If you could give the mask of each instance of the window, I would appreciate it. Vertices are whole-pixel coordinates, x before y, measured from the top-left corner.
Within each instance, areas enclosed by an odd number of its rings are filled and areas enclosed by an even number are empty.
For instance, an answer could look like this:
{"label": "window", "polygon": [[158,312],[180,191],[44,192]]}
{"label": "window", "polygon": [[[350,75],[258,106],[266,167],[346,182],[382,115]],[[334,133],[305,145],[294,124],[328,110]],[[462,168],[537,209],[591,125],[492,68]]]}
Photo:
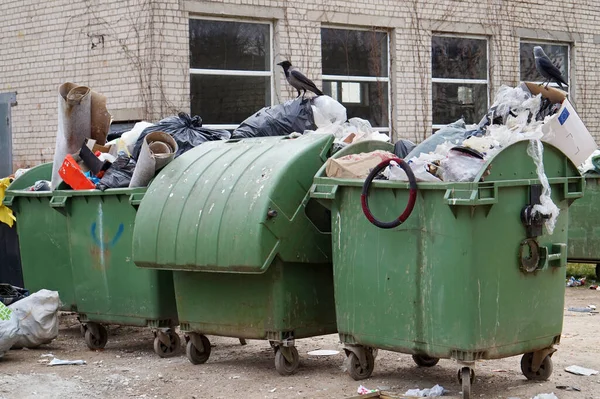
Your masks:
{"label": "window", "polygon": [[[545,43],[541,43],[522,41],[520,44],[520,79],[524,81],[540,83],[544,83],[544,79],[537,71],[535,65],[535,60],[533,52],[534,46],[541,46],[545,53],[556,67],[558,67],[567,83],[569,83],[569,45],[565,44]],[[551,82],[548,86],[559,87],[555,82]]]}
{"label": "window", "polygon": [[272,81],[273,75],[271,57],[272,29],[269,23],[253,23],[219,20],[190,19],[189,24],[190,48],[190,94],[192,115],[200,115],[204,125],[232,129],[259,109],[272,104]]}
{"label": "window", "polygon": [[488,44],[486,39],[450,36],[432,36],[432,117],[434,129],[438,129],[461,118],[468,124],[473,123],[478,123],[488,110]]}
{"label": "window", "polygon": [[389,75],[388,36],[386,32],[371,30],[355,30],[332,28],[321,28],[322,54],[322,70],[323,92],[340,102],[347,108],[347,118],[358,117],[368,120],[375,129],[383,131],[389,131],[390,108],[389,91]]}

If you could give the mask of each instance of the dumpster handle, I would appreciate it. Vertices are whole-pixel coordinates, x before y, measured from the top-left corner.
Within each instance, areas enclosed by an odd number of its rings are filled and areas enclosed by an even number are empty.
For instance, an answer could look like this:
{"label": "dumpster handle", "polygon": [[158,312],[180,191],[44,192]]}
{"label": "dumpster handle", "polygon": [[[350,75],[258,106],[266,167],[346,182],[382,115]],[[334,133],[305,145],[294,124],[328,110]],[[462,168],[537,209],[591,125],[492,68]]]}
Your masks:
{"label": "dumpster handle", "polygon": [[[395,157],[384,161],[377,165],[369,174],[363,185],[361,196],[361,203],[363,212],[368,220],[377,227],[385,229],[395,228],[404,222],[411,214],[416,202],[417,188],[416,179],[412,170],[408,164],[402,159]],[[376,219],[372,214],[368,206],[368,195],[371,184],[377,174],[393,161],[395,161],[404,171],[408,175],[410,190],[408,203],[403,213],[396,219],[390,222],[382,222]]]}

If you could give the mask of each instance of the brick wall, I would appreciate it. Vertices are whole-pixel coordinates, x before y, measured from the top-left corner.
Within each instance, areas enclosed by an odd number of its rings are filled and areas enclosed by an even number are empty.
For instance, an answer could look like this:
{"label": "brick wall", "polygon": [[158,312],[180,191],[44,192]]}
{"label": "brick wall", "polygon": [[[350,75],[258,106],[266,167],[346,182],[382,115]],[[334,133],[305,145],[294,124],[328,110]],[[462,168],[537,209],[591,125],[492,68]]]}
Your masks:
{"label": "brick wall", "polygon": [[[502,84],[515,85],[519,79],[519,39],[553,40],[572,43],[571,56],[572,100],[589,130],[600,140],[600,99],[594,93],[600,81],[600,71],[595,67],[600,61],[600,33],[596,28],[600,10],[592,1],[567,0],[554,4],[536,1],[507,2],[498,0],[438,1],[345,0],[329,1],[233,0],[217,1],[175,0],[88,0],[78,1],[50,0],[45,2],[24,0],[7,2],[0,17],[0,92],[17,91],[18,105],[12,108],[14,167],[30,166],[52,160],[56,130],[57,88],[62,82],[70,81],[87,85],[108,97],[108,108],[117,120],[144,119],[154,121],[180,110],[189,111],[188,15],[270,21],[274,22],[274,40],[273,63],[285,58],[290,59],[320,86],[321,63],[320,30],[321,25],[382,28],[390,31],[391,47],[392,118],[395,137],[422,140],[431,130],[431,33],[455,33],[490,38],[490,78],[492,94]],[[276,73],[276,103],[296,96],[285,82],[279,67],[274,66]]]}

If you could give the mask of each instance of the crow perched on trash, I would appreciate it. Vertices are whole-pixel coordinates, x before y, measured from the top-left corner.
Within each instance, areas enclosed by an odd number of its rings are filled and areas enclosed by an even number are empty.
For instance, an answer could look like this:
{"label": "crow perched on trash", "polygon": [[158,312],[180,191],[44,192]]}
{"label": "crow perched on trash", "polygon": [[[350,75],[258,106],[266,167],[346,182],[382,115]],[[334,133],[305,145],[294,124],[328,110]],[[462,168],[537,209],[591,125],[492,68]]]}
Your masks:
{"label": "crow perched on trash", "polygon": [[559,85],[562,90],[564,90],[562,83],[568,87],[568,85],[565,80],[560,71],[551,61],[540,46],[535,46],[533,50],[535,59],[535,65],[538,72],[547,80],[545,82],[546,88],[551,81],[555,81]]}
{"label": "crow perched on trash", "polygon": [[303,91],[302,96],[304,96],[307,90],[312,92],[318,95],[318,96],[323,95],[323,92],[317,88],[315,84],[303,74],[296,68],[292,66],[291,62],[286,60],[277,64],[283,68],[287,80],[298,92],[298,98],[301,94],[301,90]]}

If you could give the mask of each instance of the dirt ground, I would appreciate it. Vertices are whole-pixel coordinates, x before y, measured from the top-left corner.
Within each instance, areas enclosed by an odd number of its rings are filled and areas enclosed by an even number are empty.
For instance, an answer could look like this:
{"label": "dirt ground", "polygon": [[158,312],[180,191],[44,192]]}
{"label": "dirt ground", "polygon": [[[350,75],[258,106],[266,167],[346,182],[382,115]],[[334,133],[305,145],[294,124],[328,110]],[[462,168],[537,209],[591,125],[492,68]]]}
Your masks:
{"label": "dirt ground", "polygon": [[[460,387],[456,377],[457,366],[452,360],[441,360],[437,366],[429,369],[417,367],[408,355],[380,350],[372,377],[360,382],[353,381],[342,369],[344,357],[337,335],[332,335],[295,341],[302,360],[296,375],[280,377],[275,370],[273,352],[267,341],[248,341],[248,345],[242,347],[237,339],[209,337],[214,346],[209,361],[203,365],[194,366],[187,360],[183,348],[179,355],[169,359],[160,359],[152,350],[153,337],[149,329],[109,326],[109,342],[103,351],[88,351],[81,334],[74,314],[62,314],[59,337],[49,345],[33,350],[12,350],[0,362],[0,399],[49,398],[209,398],[281,398],[346,398],[355,395],[360,384],[370,389],[378,388],[399,395],[412,388],[429,388],[438,383],[449,391],[444,397],[460,397]],[[520,357],[478,362],[476,369],[476,379],[472,388],[472,398],[531,398],[538,394],[554,392],[558,398],[572,398],[585,399],[600,398],[600,375],[586,377],[573,375],[564,371],[565,367],[575,365],[600,370],[600,316],[573,312],[565,310],[563,335],[558,350],[553,356],[554,372],[550,380],[543,383],[527,381],[520,371]],[[594,304],[600,308],[600,292],[583,288],[567,288],[566,307]],[[40,356],[50,353],[60,359],[85,360],[87,365],[47,366],[48,358]],[[330,349],[341,350],[339,354],[332,356],[309,356],[307,352],[318,349]],[[557,389],[561,385],[578,387],[580,392]]]}

